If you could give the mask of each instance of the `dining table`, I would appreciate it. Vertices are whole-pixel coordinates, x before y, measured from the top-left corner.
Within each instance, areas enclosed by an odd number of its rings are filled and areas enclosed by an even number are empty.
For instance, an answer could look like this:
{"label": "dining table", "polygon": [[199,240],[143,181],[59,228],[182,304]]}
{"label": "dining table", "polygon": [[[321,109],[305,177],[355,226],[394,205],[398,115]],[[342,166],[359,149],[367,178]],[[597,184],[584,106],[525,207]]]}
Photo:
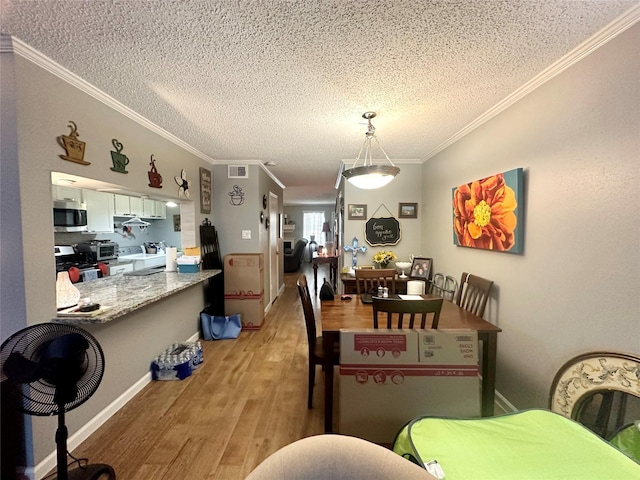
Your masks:
{"label": "dining table", "polygon": [[[444,299],[439,319],[438,330],[453,330],[464,329],[477,331],[478,339],[482,344],[481,373],[482,377],[481,388],[481,415],[486,418],[494,414],[497,345],[497,336],[502,330],[497,326],[445,299]],[[334,365],[339,363],[339,359],[335,358],[339,351],[336,347],[340,341],[340,329],[364,329],[373,328],[373,309],[372,304],[364,304],[358,295],[342,296],[336,295],[334,299],[320,301],[320,314],[322,327],[323,345],[324,354],[328,365]],[[333,429],[333,397],[334,375],[333,368],[327,368],[324,372],[324,428],[326,433],[331,433]],[[425,299],[434,299],[442,297],[432,294],[420,295]]]}

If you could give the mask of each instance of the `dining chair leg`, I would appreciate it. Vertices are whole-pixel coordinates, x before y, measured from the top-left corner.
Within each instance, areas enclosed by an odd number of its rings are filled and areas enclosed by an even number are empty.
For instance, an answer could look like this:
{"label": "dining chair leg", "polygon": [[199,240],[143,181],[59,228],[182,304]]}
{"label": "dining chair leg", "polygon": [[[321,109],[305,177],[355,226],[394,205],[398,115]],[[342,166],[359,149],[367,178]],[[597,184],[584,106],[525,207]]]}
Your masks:
{"label": "dining chair leg", "polygon": [[312,409],[312,404],[313,390],[315,382],[315,375],[316,365],[311,361],[309,361],[309,372],[308,377],[309,381],[308,386],[308,409]]}

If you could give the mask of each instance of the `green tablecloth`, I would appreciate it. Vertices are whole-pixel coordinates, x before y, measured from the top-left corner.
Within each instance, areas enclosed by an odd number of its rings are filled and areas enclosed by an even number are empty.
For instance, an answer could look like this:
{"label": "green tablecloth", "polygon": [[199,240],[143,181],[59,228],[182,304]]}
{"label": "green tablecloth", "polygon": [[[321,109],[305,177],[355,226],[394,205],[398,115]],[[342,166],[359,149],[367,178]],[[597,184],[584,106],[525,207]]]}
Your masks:
{"label": "green tablecloth", "polygon": [[481,480],[485,479],[534,480],[640,479],[640,465],[579,423],[549,411],[533,409],[503,416],[478,419],[447,419],[427,417],[415,420],[402,430],[395,442],[394,451],[399,454],[410,453],[424,464],[435,459],[443,469],[446,480]]}

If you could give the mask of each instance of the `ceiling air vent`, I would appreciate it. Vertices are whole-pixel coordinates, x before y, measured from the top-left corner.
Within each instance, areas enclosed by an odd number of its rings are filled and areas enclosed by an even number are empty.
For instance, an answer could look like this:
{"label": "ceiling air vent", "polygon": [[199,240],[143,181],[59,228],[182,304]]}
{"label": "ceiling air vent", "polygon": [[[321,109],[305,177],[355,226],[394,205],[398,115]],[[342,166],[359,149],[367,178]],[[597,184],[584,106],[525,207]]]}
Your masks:
{"label": "ceiling air vent", "polygon": [[228,165],[228,178],[248,178],[248,165]]}

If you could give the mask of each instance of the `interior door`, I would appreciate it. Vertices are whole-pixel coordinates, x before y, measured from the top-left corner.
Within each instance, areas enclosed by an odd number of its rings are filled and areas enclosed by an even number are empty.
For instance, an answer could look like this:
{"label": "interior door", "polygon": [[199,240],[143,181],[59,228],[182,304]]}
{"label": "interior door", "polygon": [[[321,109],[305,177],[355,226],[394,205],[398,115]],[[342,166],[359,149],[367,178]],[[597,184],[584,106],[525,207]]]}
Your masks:
{"label": "interior door", "polygon": [[278,196],[271,192],[270,191],[269,200],[269,220],[270,224],[269,233],[269,261],[270,283],[270,296],[269,300],[272,304],[278,295],[279,285],[278,264],[279,266],[278,233],[279,229],[278,220],[278,208],[279,204],[278,200]]}

